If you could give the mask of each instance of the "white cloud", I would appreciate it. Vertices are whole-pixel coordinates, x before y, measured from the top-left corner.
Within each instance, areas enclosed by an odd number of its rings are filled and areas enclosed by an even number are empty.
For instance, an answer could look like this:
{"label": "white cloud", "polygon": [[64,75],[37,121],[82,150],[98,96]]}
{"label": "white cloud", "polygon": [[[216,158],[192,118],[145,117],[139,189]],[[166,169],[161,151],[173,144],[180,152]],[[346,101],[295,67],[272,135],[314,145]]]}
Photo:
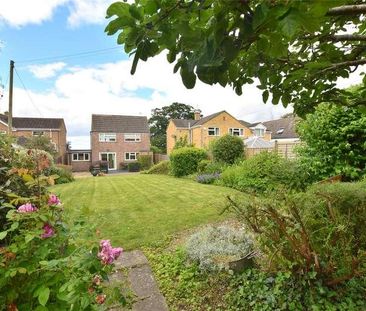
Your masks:
{"label": "white cloud", "polygon": [[58,71],[62,70],[66,65],[66,63],[62,62],[58,62],[54,63],[39,65],[32,65],[28,66],[28,68],[36,78],[42,79],[54,77]]}
{"label": "white cloud", "polygon": [[100,23],[105,22],[106,11],[110,4],[117,1],[115,0],[73,0],[70,4],[70,14],[68,18],[68,24],[72,26],[78,26],[84,23]]}
{"label": "white cloud", "polygon": [[110,4],[118,0],[31,0],[14,0],[10,1],[4,0],[0,0],[0,20],[13,27],[21,27],[30,24],[40,24],[52,18],[55,11],[58,7],[67,6],[70,13],[67,20],[68,24],[73,27],[86,23],[91,24],[97,24],[106,23],[106,11]]}
{"label": "white cloud", "polygon": [[12,26],[17,27],[23,26],[27,24],[40,24],[45,21],[51,19],[55,9],[59,6],[63,5],[70,0],[34,0],[30,1],[18,0],[13,0],[9,1],[3,0],[0,3],[0,20],[2,20],[6,23]]}

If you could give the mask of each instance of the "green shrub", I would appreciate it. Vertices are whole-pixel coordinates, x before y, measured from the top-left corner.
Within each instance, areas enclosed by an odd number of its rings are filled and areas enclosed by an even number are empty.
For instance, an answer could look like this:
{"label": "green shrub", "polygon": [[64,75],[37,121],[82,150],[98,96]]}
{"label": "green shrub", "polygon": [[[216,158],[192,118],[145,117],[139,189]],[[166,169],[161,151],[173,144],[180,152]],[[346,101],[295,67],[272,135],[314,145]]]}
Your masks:
{"label": "green shrub", "polygon": [[238,201],[230,200],[230,206],[253,232],[262,251],[270,260],[262,263],[271,266],[267,269],[290,270],[300,275],[308,271],[315,271],[318,278],[322,279],[328,286],[335,286],[353,277],[366,277],[366,233],[364,229],[366,225],[366,186],[364,182],[354,183],[318,184],[311,187],[305,192],[286,195],[282,194],[277,198],[273,196],[269,198],[254,198]]}
{"label": "green shrub", "polygon": [[152,153],[162,154],[165,152],[160,148],[156,146],[152,146],[154,145],[150,146],[150,151],[154,152]]}
{"label": "green shrub", "polygon": [[185,147],[193,147],[193,144],[189,144],[188,141],[188,140],[187,136],[183,136],[185,137],[180,137],[175,143],[174,148],[173,146],[173,150],[175,149],[179,149]]}
{"label": "green shrub", "polygon": [[221,177],[219,173],[212,173],[214,174],[208,173],[210,174],[202,174],[195,176],[195,180],[199,183],[206,184],[212,184]]}
{"label": "green shrub", "polygon": [[275,153],[267,152],[263,152],[243,161],[224,170],[221,177],[223,185],[229,187],[246,192],[251,192],[264,193],[283,188],[294,189],[302,189],[304,186],[301,176],[302,175],[297,168],[297,163],[294,161],[284,159]]}
{"label": "green shrub", "polygon": [[140,168],[143,170],[148,170],[152,165],[152,156],[150,155],[138,155],[138,163],[140,164]]}
{"label": "green shrub", "polygon": [[170,172],[170,162],[169,160],[165,160],[158,163],[153,166],[147,171],[145,172],[148,174],[157,174],[168,175]]}
{"label": "green shrub", "polygon": [[55,184],[62,184],[71,182],[75,180],[72,173],[72,169],[71,166],[63,165],[53,165],[45,171],[45,175],[48,176],[54,175],[58,175],[58,178],[55,179]]}
{"label": "green shrub", "polygon": [[232,164],[239,159],[243,158],[244,152],[244,145],[243,140],[239,137],[230,135],[226,135],[212,142],[210,147],[214,161],[219,162],[223,162],[228,164]]}
{"label": "green shrub", "polygon": [[198,173],[204,173],[207,166],[212,163],[210,160],[204,159],[206,160],[202,160],[198,163],[197,170]]}
{"label": "green shrub", "polygon": [[221,174],[228,166],[229,165],[222,162],[210,162],[205,168],[204,173],[211,174]]}
{"label": "green shrub", "polygon": [[140,171],[141,166],[139,162],[130,162],[132,163],[128,163],[128,171],[131,172],[136,172]]}
{"label": "green shrub", "polygon": [[197,172],[198,164],[201,160],[207,159],[207,154],[205,150],[193,147],[184,147],[172,151],[170,157],[172,174],[177,177],[186,176]]}

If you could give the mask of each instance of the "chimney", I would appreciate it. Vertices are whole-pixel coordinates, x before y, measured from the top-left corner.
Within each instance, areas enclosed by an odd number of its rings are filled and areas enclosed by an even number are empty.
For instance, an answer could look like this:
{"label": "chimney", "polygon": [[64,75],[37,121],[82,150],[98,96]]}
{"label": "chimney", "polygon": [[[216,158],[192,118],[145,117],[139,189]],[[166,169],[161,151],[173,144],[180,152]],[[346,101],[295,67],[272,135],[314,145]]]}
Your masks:
{"label": "chimney", "polygon": [[200,120],[201,118],[201,110],[197,109],[195,110],[194,111],[194,120]]}

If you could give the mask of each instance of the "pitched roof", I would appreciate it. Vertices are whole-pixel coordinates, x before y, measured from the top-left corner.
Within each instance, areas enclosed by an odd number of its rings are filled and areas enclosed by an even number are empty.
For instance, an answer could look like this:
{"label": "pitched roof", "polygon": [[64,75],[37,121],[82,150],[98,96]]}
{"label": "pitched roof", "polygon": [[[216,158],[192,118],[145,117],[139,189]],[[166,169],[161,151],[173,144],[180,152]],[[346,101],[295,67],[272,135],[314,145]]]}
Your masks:
{"label": "pitched roof", "polygon": [[272,136],[271,134],[272,139],[291,138],[297,138],[299,137],[297,133],[296,132],[296,123],[298,120],[298,118],[292,117],[285,117],[287,118],[282,118],[280,119],[263,122],[262,123],[266,126],[267,130],[272,132]]}
{"label": "pitched roof", "polygon": [[[64,123],[64,120],[61,118],[44,118],[22,117],[13,117],[12,124],[13,128],[20,129],[60,129]],[[7,124],[8,122],[8,116],[6,115],[1,114],[0,116],[0,120],[5,123]]]}
{"label": "pitched roof", "polygon": [[[184,128],[193,127],[205,124],[207,122],[216,117],[222,113],[226,112],[227,113],[225,110],[223,110],[210,115],[204,117],[198,120],[188,119],[189,120],[179,119],[171,119],[171,121],[177,126],[175,127]],[[245,126],[246,126],[243,122],[247,123],[244,121],[238,121],[240,122]]]}
{"label": "pitched roof", "polygon": [[252,124],[243,120],[238,120],[243,126],[244,124],[244,126],[249,128],[251,125]]}
{"label": "pitched roof", "polygon": [[149,129],[147,117],[143,116],[137,116],[115,115],[97,115],[93,114],[92,119],[91,132],[105,132],[128,133],[149,133]]}

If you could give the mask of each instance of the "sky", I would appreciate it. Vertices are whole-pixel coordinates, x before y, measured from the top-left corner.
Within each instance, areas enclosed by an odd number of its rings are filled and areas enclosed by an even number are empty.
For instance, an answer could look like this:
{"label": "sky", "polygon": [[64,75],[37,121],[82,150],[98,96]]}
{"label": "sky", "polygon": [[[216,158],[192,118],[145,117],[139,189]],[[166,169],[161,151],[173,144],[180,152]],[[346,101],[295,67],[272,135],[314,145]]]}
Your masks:
{"label": "sky", "polygon": [[[249,122],[264,121],[278,118],[293,109],[263,103],[260,90],[254,85],[244,86],[242,96],[237,96],[230,87],[212,86],[198,82],[193,90],[188,90],[183,86],[179,74],[173,74],[173,66],[167,62],[164,54],[144,62],[140,62],[135,75],[131,76],[130,71],[132,61],[116,42],[116,36],[107,36],[104,31],[108,22],[105,18],[106,8],[115,1],[107,0],[0,0],[0,83],[5,87],[0,92],[3,96],[0,100],[0,112],[8,111],[9,60],[15,60],[13,116],[44,117],[64,118],[68,133],[68,139],[73,149],[90,148],[89,136],[92,114],[113,114],[150,116],[152,109],[168,105],[174,102],[186,103],[200,110],[204,116],[224,109],[238,118]],[[343,85],[349,85],[350,81],[342,81]]]}

